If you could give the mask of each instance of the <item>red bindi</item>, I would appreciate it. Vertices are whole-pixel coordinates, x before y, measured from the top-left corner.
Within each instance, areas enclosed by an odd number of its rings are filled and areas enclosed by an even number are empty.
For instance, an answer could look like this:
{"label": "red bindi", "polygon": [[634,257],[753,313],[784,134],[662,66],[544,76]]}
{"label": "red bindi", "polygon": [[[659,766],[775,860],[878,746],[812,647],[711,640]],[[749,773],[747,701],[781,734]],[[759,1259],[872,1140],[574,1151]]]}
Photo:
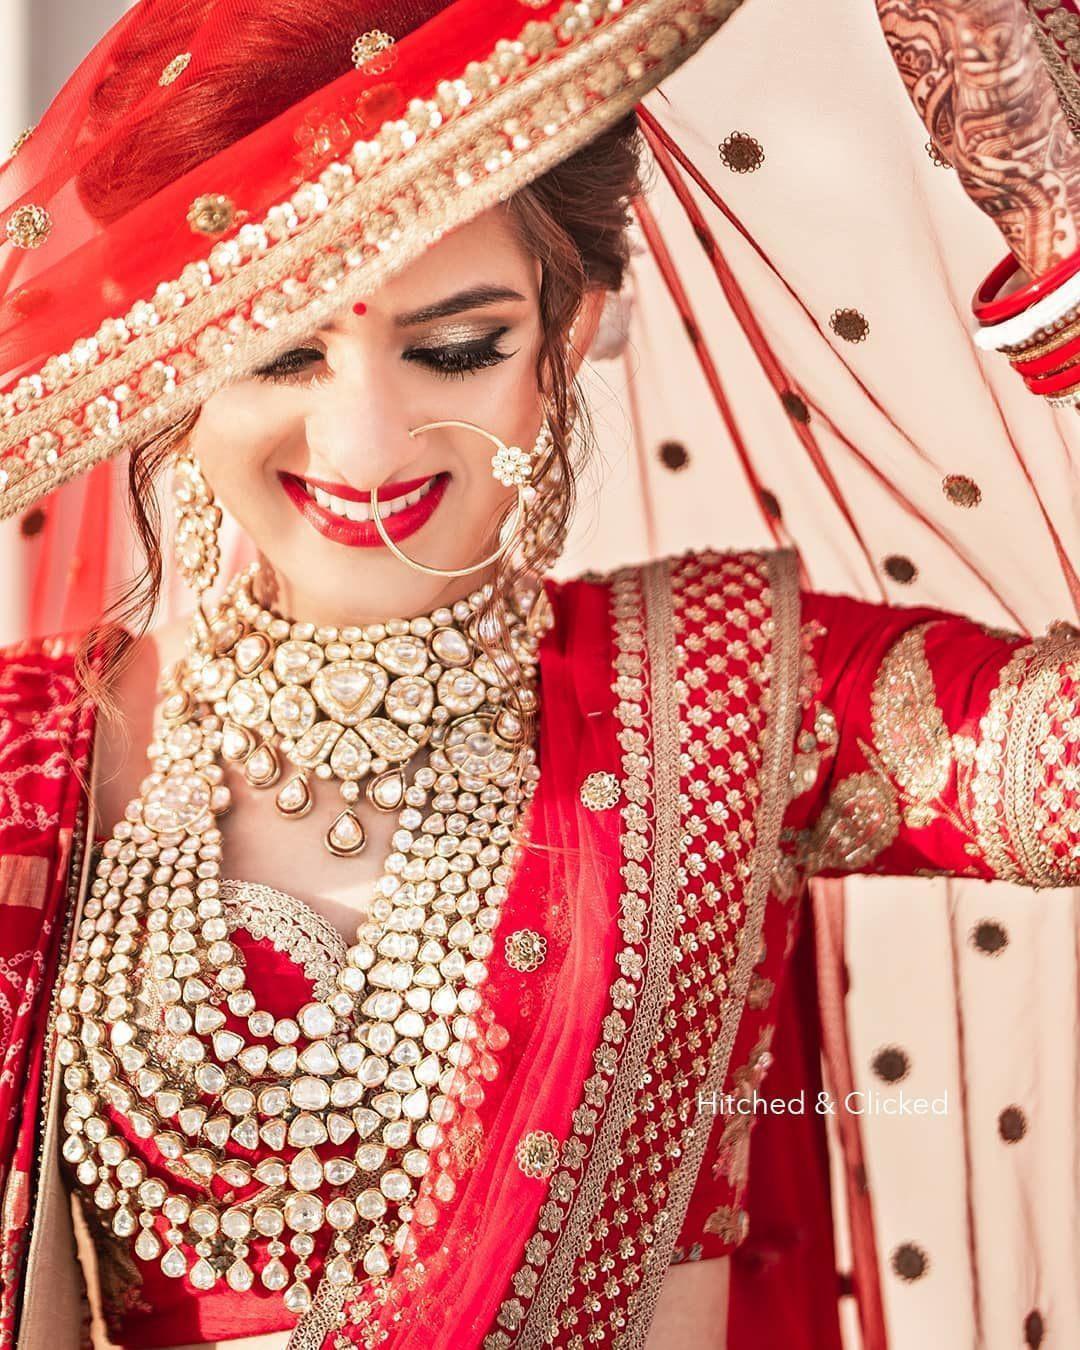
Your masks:
{"label": "red bindi", "polygon": [[365,314],[367,310],[367,305],[363,302],[358,302],[353,305],[353,312],[356,314],[361,316]]}

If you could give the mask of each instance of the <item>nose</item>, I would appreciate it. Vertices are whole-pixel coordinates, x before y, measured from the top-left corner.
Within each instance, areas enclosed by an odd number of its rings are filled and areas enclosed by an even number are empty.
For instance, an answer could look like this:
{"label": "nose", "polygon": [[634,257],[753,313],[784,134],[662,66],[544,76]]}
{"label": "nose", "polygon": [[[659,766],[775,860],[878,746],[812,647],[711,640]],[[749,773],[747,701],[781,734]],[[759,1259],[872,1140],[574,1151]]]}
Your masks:
{"label": "nose", "polygon": [[398,476],[422,451],[420,444],[409,436],[406,409],[385,366],[380,366],[377,356],[354,351],[327,351],[328,379],[313,392],[305,427],[313,472],[338,479],[351,487],[370,490]]}

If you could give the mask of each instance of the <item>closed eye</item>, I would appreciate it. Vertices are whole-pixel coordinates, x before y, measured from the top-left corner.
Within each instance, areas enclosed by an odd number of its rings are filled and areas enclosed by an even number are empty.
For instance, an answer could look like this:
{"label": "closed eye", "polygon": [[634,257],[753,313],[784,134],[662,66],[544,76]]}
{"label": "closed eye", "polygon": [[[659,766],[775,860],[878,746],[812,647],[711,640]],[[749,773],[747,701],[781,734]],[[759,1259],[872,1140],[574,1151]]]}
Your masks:
{"label": "closed eye", "polygon": [[404,360],[424,366],[441,376],[462,378],[472,372],[499,364],[516,353],[503,350],[499,345],[499,340],[509,331],[505,326],[483,337],[450,344],[429,345],[416,344],[402,352]]}
{"label": "closed eye", "polygon": [[[502,327],[489,334],[462,342],[426,345],[414,344],[402,352],[402,359],[423,366],[441,376],[462,378],[473,372],[499,364],[516,353],[503,350],[498,341],[509,331],[507,327]],[[318,348],[298,347],[287,351],[267,365],[255,371],[255,377],[272,383],[296,383],[306,377],[309,384],[323,383],[328,375],[310,378],[318,366],[325,361],[325,353]]]}

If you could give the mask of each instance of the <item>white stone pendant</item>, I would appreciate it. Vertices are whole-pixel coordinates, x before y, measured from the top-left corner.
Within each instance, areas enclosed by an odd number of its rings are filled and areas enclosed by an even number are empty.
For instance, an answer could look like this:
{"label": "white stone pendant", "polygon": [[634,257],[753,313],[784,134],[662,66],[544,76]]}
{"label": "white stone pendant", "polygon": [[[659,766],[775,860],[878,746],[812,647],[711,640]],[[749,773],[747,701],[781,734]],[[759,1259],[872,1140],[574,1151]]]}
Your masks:
{"label": "white stone pendant", "polygon": [[291,818],[300,818],[310,811],[312,804],[312,797],[306,779],[301,773],[289,779],[278,791],[275,800],[277,808],[282,815]]}
{"label": "white stone pendant", "polygon": [[385,812],[397,811],[403,803],[406,786],[403,772],[399,769],[391,769],[369,780],[367,788],[367,795],[370,802],[378,809]]}
{"label": "white stone pendant", "polygon": [[337,818],[328,831],[325,840],[328,849],[337,856],[347,857],[359,853],[365,845],[365,834],[361,822],[352,810],[346,808]]}
{"label": "white stone pendant", "polygon": [[272,746],[265,742],[254,749],[244,764],[244,770],[249,783],[258,788],[267,788],[277,781],[281,771],[279,760]]}

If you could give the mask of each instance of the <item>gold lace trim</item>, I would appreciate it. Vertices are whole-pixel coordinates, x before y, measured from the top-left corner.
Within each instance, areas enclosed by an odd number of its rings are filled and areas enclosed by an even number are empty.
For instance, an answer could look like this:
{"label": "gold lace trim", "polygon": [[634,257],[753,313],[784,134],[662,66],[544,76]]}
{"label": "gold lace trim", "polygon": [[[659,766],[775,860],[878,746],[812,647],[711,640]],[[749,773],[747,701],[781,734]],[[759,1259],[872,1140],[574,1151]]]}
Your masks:
{"label": "gold lace trim", "polygon": [[228,925],[242,928],[255,939],[269,941],[276,950],[290,957],[312,983],[316,1001],[329,1001],[337,987],[337,975],[347,960],[348,944],[332,924],[303,901],[266,885],[244,881],[226,880],[221,883],[221,897]]}

